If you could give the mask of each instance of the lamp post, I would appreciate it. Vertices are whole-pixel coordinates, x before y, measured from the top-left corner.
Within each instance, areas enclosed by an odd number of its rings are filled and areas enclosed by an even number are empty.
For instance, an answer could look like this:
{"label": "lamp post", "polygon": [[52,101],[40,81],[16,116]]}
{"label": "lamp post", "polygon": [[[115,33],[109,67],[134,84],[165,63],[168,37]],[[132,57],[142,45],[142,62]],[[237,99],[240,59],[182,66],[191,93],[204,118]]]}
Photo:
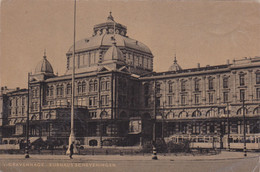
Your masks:
{"label": "lamp post", "polygon": [[27,106],[27,112],[26,127],[26,143],[25,154],[25,158],[30,158],[29,153],[29,106],[30,108],[29,103],[30,92],[29,89],[29,83],[30,73],[28,73],[28,91]]}
{"label": "lamp post", "polygon": [[[76,29],[76,0],[74,2],[74,28],[73,33],[74,31],[73,40],[73,52],[72,59],[73,57],[72,72],[72,88],[71,105],[71,129],[69,139],[69,145],[66,153],[69,154],[70,152],[70,145],[74,143],[76,139],[75,137],[74,130],[74,105],[75,89],[75,45]],[[74,152],[75,153],[77,153],[77,149],[75,147]]]}
{"label": "lamp post", "polygon": [[229,120],[229,116],[230,112],[229,103],[227,103],[227,120],[228,134],[227,141],[228,145],[227,150],[230,151],[230,131]]}
{"label": "lamp post", "polygon": [[100,114],[100,148],[104,147],[103,146],[102,136],[103,134],[103,126],[102,119],[103,113],[102,104],[102,100],[100,100],[99,103],[101,111]]}
{"label": "lamp post", "polygon": [[155,79],[154,82],[154,115],[153,130],[153,154],[152,159],[154,160],[158,160],[157,156],[156,143],[156,120],[157,104],[157,87]]}
{"label": "lamp post", "polygon": [[242,102],[243,116],[244,131],[244,157],[248,156],[247,155],[246,146],[246,125],[245,110],[245,96],[242,97]]}

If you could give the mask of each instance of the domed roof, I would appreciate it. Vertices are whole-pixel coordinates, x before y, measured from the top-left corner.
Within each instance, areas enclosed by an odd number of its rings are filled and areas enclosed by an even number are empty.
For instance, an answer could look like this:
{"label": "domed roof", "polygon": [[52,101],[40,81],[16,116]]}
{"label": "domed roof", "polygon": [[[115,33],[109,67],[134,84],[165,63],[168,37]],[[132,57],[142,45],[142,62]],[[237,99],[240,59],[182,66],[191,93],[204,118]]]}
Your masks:
{"label": "domed roof", "polygon": [[124,62],[124,56],[120,49],[116,46],[116,43],[113,43],[113,44],[107,51],[104,56],[104,57],[103,61],[105,62],[109,60],[116,60]]}
{"label": "domed roof", "polygon": [[35,69],[35,74],[44,73],[48,73],[53,74],[53,69],[50,63],[47,59],[45,52],[43,58],[39,63],[38,63]]}
{"label": "domed roof", "polygon": [[[76,52],[90,50],[98,48],[102,46],[112,46],[115,38],[116,42],[117,47],[125,47],[141,51],[147,53],[151,54],[151,52],[149,48],[144,44],[136,40],[129,38],[126,34],[127,31],[126,26],[124,26],[120,24],[115,22],[110,12],[110,14],[105,23],[98,24],[94,26],[94,33],[92,37],[86,38],[76,42],[75,45],[75,50]],[[67,53],[72,54],[73,50],[73,46],[71,46]]]}
{"label": "domed roof", "polygon": [[177,71],[182,70],[181,66],[177,63],[176,56],[175,54],[174,61],[174,62],[170,67],[168,71]]}

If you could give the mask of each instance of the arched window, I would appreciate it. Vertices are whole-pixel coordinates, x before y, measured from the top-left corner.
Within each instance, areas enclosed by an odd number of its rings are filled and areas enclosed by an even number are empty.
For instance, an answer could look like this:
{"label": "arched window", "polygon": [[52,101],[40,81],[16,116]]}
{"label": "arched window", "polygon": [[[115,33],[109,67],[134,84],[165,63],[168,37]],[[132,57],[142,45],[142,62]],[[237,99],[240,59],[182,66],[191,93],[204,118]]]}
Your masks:
{"label": "arched window", "polygon": [[[238,109],[237,114],[238,115],[243,115],[243,114],[245,111],[245,114],[248,114],[248,109],[246,108],[242,109],[244,108],[242,107]],[[244,110],[244,112],[242,111]]]}
{"label": "arched window", "polygon": [[185,111],[183,111],[179,113],[179,118],[183,118],[188,117],[188,113]]}
{"label": "arched window", "polygon": [[192,117],[200,117],[201,116],[201,112],[198,110],[197,110],[192,113]]}
{"label": "arched window", "polygon": [[253,111],[253,114],[256,115],[260,114],[260,106],[256,107]]}
{"label": "arched window", "polygon": [[214,117],[216,114],[216,112],[212,109],[208,110],[206,113],[206,117]]}
{"label": "arched window", "polygon": [[166,119],[173,119],[175,116],[174,112],[170,112],[166,114]]}

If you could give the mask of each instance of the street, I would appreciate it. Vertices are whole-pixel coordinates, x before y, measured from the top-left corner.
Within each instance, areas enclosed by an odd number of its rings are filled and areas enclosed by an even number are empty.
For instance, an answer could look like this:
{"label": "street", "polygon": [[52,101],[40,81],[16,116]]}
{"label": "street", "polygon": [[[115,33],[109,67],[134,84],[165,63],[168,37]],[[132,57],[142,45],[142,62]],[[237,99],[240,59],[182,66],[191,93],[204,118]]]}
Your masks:
{"label": "street", "polygon": [[243,157],[241,152],[225,152],[218,155],[206,156],[168,156],[158,155],[158,160],[151,160],[151,156],[147,155],[143,156],[138,155],[136,156],[104,155],[90,156],[92,155],[85,156],[79,155],[75,155],[71,161],[68,156],[62,155],[31,155],[30,159],[25,159],[23,155],[1,155],[0,166],[0,172],[23,172],[27,171],[42,172],[54,172],[59,171],[66,172],[70,172],[74,170],[79,171],[96,171],[101,172],[106,171],[123,172],[121,171],[132,172],[136,172],[140,171],[144,172],[159,171],[163,172],[167,171],[186,172],[226,172],[232,171],[237,172],[260,172],[260,156],[256,153],[249,153],[246,158]]}

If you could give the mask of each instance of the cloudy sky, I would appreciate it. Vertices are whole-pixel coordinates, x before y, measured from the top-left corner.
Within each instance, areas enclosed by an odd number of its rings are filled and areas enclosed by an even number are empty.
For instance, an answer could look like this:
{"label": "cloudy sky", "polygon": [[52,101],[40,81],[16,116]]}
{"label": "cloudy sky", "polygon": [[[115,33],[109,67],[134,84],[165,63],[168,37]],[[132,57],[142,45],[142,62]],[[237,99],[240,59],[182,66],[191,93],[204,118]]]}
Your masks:
{"label": "cloudy sky", "polygon": [[[76,40],[86,38],[92,35],[94,25],[100,23],[105,22],[110,10],[116,21],[126,26],[128,30],[128,36],[146,44],[151,50],[154,56],[154,71],[167,71],[173,60],[174,55],[176,52],[178,63],[184,68],[191,68],[196,67],[199,62],[201,66],[212,65],[225,64],[227,60],[240,59],[244,57],[249,57],[260,56],[260,3],[256,1],[170,1],[163,0],[159,1],[126,1],[128,0],[107,1],[79,0],[77,3],[77,30]],[[0,75],[0,85],[12,88],[17,87],[26,87],[27,83],[27,73],[33,71],[38,62],[42,59],[44,49],[47,49],[47,57],[56,72],[60,75],[65,74],[66,64],[66,53],[73,42],[73,0],[2,0],[1,5],[1,14]]]}

